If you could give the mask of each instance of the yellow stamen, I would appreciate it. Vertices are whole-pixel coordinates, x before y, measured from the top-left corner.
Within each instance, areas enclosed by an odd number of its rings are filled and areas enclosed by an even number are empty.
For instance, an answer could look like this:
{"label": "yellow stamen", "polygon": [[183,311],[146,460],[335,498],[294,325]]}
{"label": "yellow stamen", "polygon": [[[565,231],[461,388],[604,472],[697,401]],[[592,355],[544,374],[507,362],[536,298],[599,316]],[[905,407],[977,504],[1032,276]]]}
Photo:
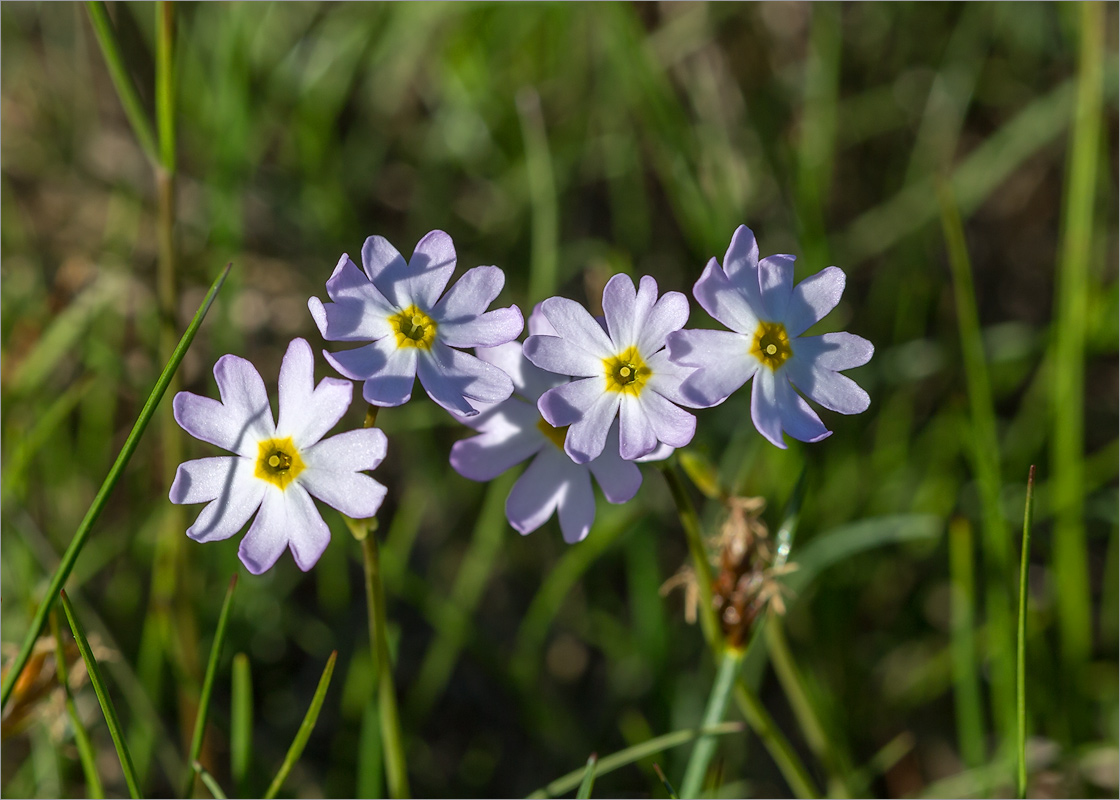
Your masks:
{"label": "yellow stamen", "polygon": [[773,371],[782,366],[792,353],[787,332],[782,323],[760,322],[752,341],[750,353]]}
{"label": "yellow stamen", "polygon": [[283,490],[307,467],[291,437],[263,440],[259,444],[259,453],[254,473],[255,477],[270,482]]}
{"label": "yellow stamen", "polygon": [[435,338],[437,324],[429,315],[412,305],[388,319],[394,333],[398,347],[412,347],[429,350]]}
{"label": "yellow stamen", "polygon": [[638,396],[652,372],[642,358],[636,346],[631,346],[613,358],[603,359],[607,391],[623,392]]}

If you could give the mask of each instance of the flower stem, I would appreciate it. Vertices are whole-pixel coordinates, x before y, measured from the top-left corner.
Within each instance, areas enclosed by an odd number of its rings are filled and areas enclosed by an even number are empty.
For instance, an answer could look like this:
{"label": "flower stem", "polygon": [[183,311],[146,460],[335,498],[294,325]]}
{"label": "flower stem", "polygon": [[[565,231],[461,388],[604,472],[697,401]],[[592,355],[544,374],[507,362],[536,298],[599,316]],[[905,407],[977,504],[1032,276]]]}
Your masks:
{"label": "flower stem", "polygon": [[658,465],[664,475],[676,506],[693,562],[699,595],[699,616],[705,638],[717,651],[720,645],[720,638],[713,605],[712,585],[714,578],[702,534],[700,520],[691,499],[672,462],[663,462]]}
{"label": "flower stem", "polygon": [[[732,693],[743,657],[743,650],[729,647],[724,650],[715,681],[711,691],[701,727],[708,728],[722,721],[730,697]],[[680,789],[680,794],[685,797],[698,797],[716,745],[716,738],[708,734],[699,738],[694,745]]]}
{"label": "flower stem", "polygon": [[1035,469],[1033,464],[1029,469],[1023,528],[1020,570],[1017,643],[1016,697],[1017,734],[1016,746],[1017,766],[1017,797],[1025,799],[1027,788],[1026,747],[1026,692],[1025,688],[1026,656],[1026,625],[1028,578],[1031,529],[1033,517],[1033,500]]}

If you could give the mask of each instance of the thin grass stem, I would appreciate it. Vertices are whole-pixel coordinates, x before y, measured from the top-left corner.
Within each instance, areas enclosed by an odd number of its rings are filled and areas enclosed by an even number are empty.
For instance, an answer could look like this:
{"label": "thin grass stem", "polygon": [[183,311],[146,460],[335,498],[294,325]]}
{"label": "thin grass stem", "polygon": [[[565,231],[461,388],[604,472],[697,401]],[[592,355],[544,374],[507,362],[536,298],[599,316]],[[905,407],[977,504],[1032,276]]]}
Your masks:
{"label": "thin grass stem", "polygon": [[580,785],[577,791],[576,798],[579,800],[586,800],[590,798],[594,783],[597,764],[597,755],[593,753],[588,759]]}
{"label": "thin grass stem", "polygon": [[227,800],[227,797],[213,775],[198,761],[193,761],[193,773],[196,773],[211,794],[215,800]]}
{"label": "thin grass stem", "polygon": [[949,524],[949,566],[951,590],[951,646],[953,669],[955,711],[959,751],[966,766],[973,769],[985,762],[983,713],[975,641],[975,584],[972,528],[965,518],[956,518]]}
{"label": "thin grass stem", "polygon": [[329,686],[337,658],[337,651],[333,651],[325,667],[307,712],[285,757],[278,772],[264,795],[265,800],[270,800],[276,796],[294,765],[301,755],[314,728]]}
{"label": "thin grass stem", "polygon": [[[732,693],[743,657],[743,651],[739,648],[725,648],[708,701],[702,723],[702,728],[711,728],[722,721],[727,705]],[[708,734],[697,739],[690,757],[681,786],[681,793],[686,797],[698,797],[712,757],[715,751],[716,739]]]}
{"label": "thin grass stem", "polygon": [[536,302],[554,294],[557,287],[558,219],[556,186],[539,95],[533,88],[525,88],[516,96],[525,150],[526,166],[531,204],[531,248],[529,294],[530,300]]}
{"label": "thin grass stem", "polygon": [[672,459],[659,463],[658,466],[665,478],[673,498],[689,549],[695,571],[699,600],[698,606],[701,625],[705,638],[710,644],[715,643],[715,648],[721,647],[718,623],[714,614],[712,587],[714,578],[702,532],[700,520],[684,483],[679,477]]}
{"label": "thin grass stem", "polygon": [[253,699],[250,662],[247,654],[239,653],[234,656],[232,664],[230,730],[230,767],[236,793],[240,796],[247,796],[247,780],[252,751]]}
{"label": "thin grass stem", "polygon": [[50,626],[55,643],[57,679],[64,692],[66,709],[72,725],[80,762],[86,782],[87,795],[92,798],[104,798],[104,790],[96,766],[96,757],[91,740],[78,712],[69,683],[69,673],[64,646],[56,613],[52,611],[50,618]]}
{"label": "thin grass stem", "polygon": [[1026,753],[1026,646],[1027,602],[1030,538],[1033,519],[1033,506],[1035,471],[1033,464],[1029,471],[1025,504],[1020,566],[1018,614],[1016,681],[1016,699],[1017,733],[1016,749],[1017,763],[1017,797],[1026,798],[1027,782]]}

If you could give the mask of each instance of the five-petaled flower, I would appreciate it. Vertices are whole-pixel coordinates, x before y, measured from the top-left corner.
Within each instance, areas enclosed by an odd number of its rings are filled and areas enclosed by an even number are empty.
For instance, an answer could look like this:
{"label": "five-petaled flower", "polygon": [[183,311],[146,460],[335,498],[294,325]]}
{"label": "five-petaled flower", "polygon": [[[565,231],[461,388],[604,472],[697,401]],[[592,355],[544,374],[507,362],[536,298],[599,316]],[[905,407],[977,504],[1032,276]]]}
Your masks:
{"label": "five-petaled flower", "polygon": [[665,348],[666,336],[684,326],[689,312],[687,297],[678,292],[667,292],[658,300],[656,280],[643,275],[637,292],[630,277],[618,273],[607,282],[603,294],[605,329],[579,303],[557,296],[543,301],[542,310],[557,335],[532,335],[525,341],[524,354],[541,369],[578,378],[545,391],[537,405],[546,422],[557,428],[569,427],[564,448],[577,464],[592,461],[603,451],[613,420],[619,417],[620,453],[625,460],[635,460],[654,452],[660,442],[678,449],[691,441],[695,431],[695,417],[677,406],[694,404],[681,394],[680,385],[693,369],[672,363]]}
{"label": "five-petaled flower", "polygon": [[522,332],[524,320],[517,306],[486,311],[504,286],[504,273],[492,265],[470,269],[444,294],[457,262],[451,236],[434,230],[421,239],[408,263],[384,237],[369,236],[362,249],[363,273],[344,253],[326,286],[331,303],[312,296],[307,305],[323,337],[330,341],[371,342],[352,350],[323,354],[344,377],[363,382],[363,396],[371,405],[398,406],[409,400],[416,376],[430,397],[439,405],[459,415],[470,416],[479,413],[470,401],[497,403],[509,397],[514,387],[504,371],[456,348],[492,347],[514,340]]}
{"label": "five-petaled flower", "polygon": [[[563,538],[570,544],[585,539],[595,519],[595,499],[590,478],[594,475],[609,503],[625,503],[633,497],[643,481],[638,466],[619,457],[617,423],[611,426],[606,447],[600,456],[585,464],[576,464],[564,450],[565,429],[552,427],[540,414],[535,403],[545,391],[567,382],[567,378],[537,368],[523,356],[521,343],[512,342],[493,348],[479,348],[477,356],[509,373],[515,386],[515,394],[505,401],[484,409],[480,415],[463,421],[480,434],[453,444],[450,461],[455,470],[471,480],[489,481],[525,460],[533,460],[514,485],[506,501],[506,516],[512,526],[524,535],[536,530],[557,510]],[[528,320],[530,334],[556,334],[537,306]]]}
{"label": "five-petaled flower", "polygon": [[866,339],[843,331],[808,337],[800,335],[837,306],[845,285],[845,273],[835,266],[827,268],[793,286],[793,255],[774,255],[760,260],[753,231],[741,225],[735,232],[721,267],[713,257],[693,289],[695,298],[711,316],[732,330],[683,330],[668,335],[668,349],[673,362],[696,369],[681,388],[686,398],[701,408],[717,405],[753,377],[751,417],[760,434],[783,449],[782,430],[799,441],[816,442],[831,434],[805,400],[794,391],[794,386],[825,408],[844,414],[860,413],[869,406],[868,393],[838,371],[866,364],[875,349]]}
{"label": "five-petaled flower", "polygon": [[270,568],[288,546],[299,568],[306,571],[318,561],[331,537],[311,495],[353,518],[374,517],[386,493],[385,487],[360,471],[376,468],[386,454],[386,436],[376,428],[351,430],[326,439],[322,438],[341,418],[351,403],[353,391],[351,382],[329,377],[314,385],[312,349],[304,339],[294,339],[288,347],[279,373],[279,422],[274,421],[265,386],[258,371],[249,361],[233,355],[222,356],[213,368],[222,401],[180,391],[173,400],[174,416],[182,428],[193,436],[236,454],[199,459],[180,464],[169,495],[174,504],[209,502],[186,533],[200,543],[225,539],[236,534],[259,508],[259,513],[239,546],[239,556],[251,573],[259,574]]}

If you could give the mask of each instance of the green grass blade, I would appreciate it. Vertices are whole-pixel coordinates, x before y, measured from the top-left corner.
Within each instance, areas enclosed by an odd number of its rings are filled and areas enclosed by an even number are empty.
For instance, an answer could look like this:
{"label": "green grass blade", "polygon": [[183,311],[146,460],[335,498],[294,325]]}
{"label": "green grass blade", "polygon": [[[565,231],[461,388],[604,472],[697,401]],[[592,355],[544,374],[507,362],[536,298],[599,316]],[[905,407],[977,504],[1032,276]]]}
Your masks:
{"label": "green grass blade", "polygon": [[50,616],[50,626],[56,646],[56,668],[58,681],[64,692],[66,708],[74,731],[75,742],[86,783],[87,795],[92,798],[104,798],[104,790],[96,766],[96,756],[88,733],[78,713],[69,684],[69,677],[63,642],[56,614],[52,612]]}
{"label": "green grass blade", "polygon": [[164,170],[174,175],[176,169],[176,138],[174,122],[175,114],[174,75],[174,4],[166,0],[162,0],[157,5],[156,26],[156,60],[155,64],[156,80],[156,116],[160,158],[160,162]]}
{"label": "green grass blade", "polygon": [[558,281],[557,269],[558,255],[558,227],[557,194],[552,164],[539,96],[533,88],[525,88],[516,96],[525,149],[527,173],[531,203],[531,238],[530,280],[528,290],[531,305],[555,293]]}
{"label": "green grass blade", "polygon": [[[227,797],[216,780],[210,772],[205,769],[201,763],[196,760],[192,766],[192,774],[197,774],[203,783],[211,793],[215,800],[227,800]],[[189,793],[186,797],[190,797]]]}
{"label": "green grass blade", "polygon": [[76,532],[49,584],[47,592],[34,617],[17,656],[4,680],[0,697],[0,709],[6,705],[16,681],[26,665],[37,639],[45,626],[50,609],[74,567],[75,563],[111,493],[126,467],[156,409],[213,301],[224,282],[232,265],[227,265],[215,280],[156,383],[117,458]]}
{"label": "green grass blade", "polygon": [[[596,776],[601,776],[640,760],[688,743],[703,735],[710,736],[720,736],[744,731],[744,726],[737,722],[727,722],[710,728],[688,729],[672,732],[620,751],[598,760],[596,768]],[[556,797],[577,788],[583,780],[586,771],[585,767],[573,771],[555,780],[531,794],[528,798],[541,798]]]}
{"label": "green grass blade", "polygon": [[668,780],[661,768],[657,763],[653,763],[653,768],[671,800],[679,800],[678,795],[671,783]]}
{"label": "green grass blade", "polygon": [[593,788],[597,764],[597,755],[593,753],[588,759],[584,772],[583,778],[577,791],[576,797],[580,800],[586,800],[591,797],[591,793]]}
{"label": "green grass blade", "polygon": [[59,593],[63,608],[84,661],[92,684],[105,718],[121,764],[123,774],[131,797],[140,798],[140,794],[134,772],[132,762],[114,706],[81,624],[77,617],[64,590]]}
{"label": "green grass blade", "polygon": [[183,797],[191,797],[196,771],[193,767],[200,755],[205,734],[210,700],[224,642],[229,615],[232,605],[233,594],[237,584],[238,576],[236,572],[231,578],[219,616],[206,672],[204,678],[199,699],[193,735],[187,762],[193,765],[186,776]]}
{"label": "green grass blade", "polygon": [[364,710],[361,721],[357,756],[356,797],[363,798],[379,798],[385,796],[383,785],[384,774],[380,725],[381,725],[376,701],[371,699]]}
{"label": "green grass blade", "polygon": [[151,123],[145,110],[126,66],[111,22],[105,4],[101,2],[87,2],[86,6],[99,44],[113,83],[126,115],[141,147],[153,164],[159,164],[159,158]]}
{"label": "green grass blade", "polygon": [[1025,799],[1027,786],[1026,753],[1026,659],[1025,654],[1028,576],[1031,526],[1033,519],[1033,504],[1035,468],[1033,464],[1029,471],[1025,504],[1021,552],[1019,588],[1016,685],[1017,740],[1016,745],[1017,767],[1017,796]]}
{"label": "green grass blade", "polygon": [[281,766],[264,796],[268,800],[275,797],[294,765],[301,755],[314,728],[329,686],[337,657],[337,651],[333,651],[327,662],[308,710]]}
{"label": "green grass blade", "polygon": [[231,688],[230,754],[231,774],[237,794],[243,797],[247,794],[246,787],[252,748],[253,724],[253,700],[252,683],[249,657],[243,653],[239,653],[233,658]]}
{"label": "green grass blade", "polygon": [[975,584],[972,528],[965,518],[955,518],[949,525],[949,566],[951,590],[951,645],[953,668],[954,698],[959,751],[967,768],[979,767],[985,761],[984,744],[984,726],[975,642]]}
{"label": "green grass blade", "polygon": [[[728,648],[724,651],[709,697],[701,727],[705,729],[710,729],[722,721],[738,675],[743,658],[743,651],[738,648]],[[715,751],[716,740],[714,736],[704,735],[697,740],[689,760],[681,786],[681,792],[687,797],[697,797],[702,789],[711,759]]]}
{"label": "green grass blade", "polygon": [[1100,149],[1102,69],[1106,25],[1100,3],[1080,3],[1081,20],[1080,62],[1064,203],[1063,232],[1056,284],[1055,317],[1053,325],[1051,462],[1052,504],[1055,513],[1053,559],[1055,596],[1064,669],[1072,683],[1080,683],[1092,649],[1092,614],[1084,518],[1084,424],[1085,349],[1090,292],[1090,261],[1092,256],[1094,203]]}

